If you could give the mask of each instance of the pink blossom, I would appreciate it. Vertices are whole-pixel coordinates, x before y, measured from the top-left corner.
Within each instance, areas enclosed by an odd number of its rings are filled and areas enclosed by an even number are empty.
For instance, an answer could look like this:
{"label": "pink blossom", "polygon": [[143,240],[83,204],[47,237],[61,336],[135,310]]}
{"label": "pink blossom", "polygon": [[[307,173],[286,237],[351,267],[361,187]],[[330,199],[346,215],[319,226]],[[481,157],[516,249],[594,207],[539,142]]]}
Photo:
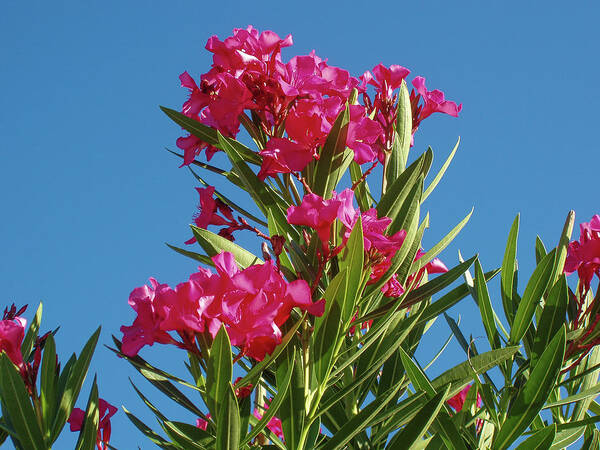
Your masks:
{"label": "pink blossom", "polygon": [[[99,417],[99,422],[97,434],[96,445],[98,450],[106,450],[110,441],[111,431],[111,427],[110,418],[117,412],[117,408],[100,398],[98,403]],[[85,411],[79,408],[74,408],[67,422],[70,424],[70,431],[74,432],[82,429],[85,418]]]}
{"label": "pink blossom", "polygon": [[389,68],[381,64],[379,64],[372,69],[373,73],[367,71],[361,78],[363,91],[367,84],[375,86],[376,90],[382,94],[386,98],[392,98],[393,91],[401,86],[402,80],[406,78],[410,73],[410,70],[398,65],[390,65]]}
{"label": "pink blossom", "polygon": [[[462,104],[457,106],[455,102],[446,100],[443,92],[437,89],[432,91],[427,90],[425,83],[425,78],[418,76],[411,82],[419,94],[411,93],[411,101],[413,121],[413,136],[418,128],[421,121],[428,117],[435,112],[439,112],[448,114],[454,117],[457,117],[462,108]],[[425,104],[419,105],[419,98],[421,97]]]}
{"label": "pink blossom", "polygon": [[[447,399],[447,403],[457,412],[461,411],[463,407],[466,400],[467,395],[472,385],[468,385],[453,397],[448,400]],[[476,404],[478,408],[482,406],[482,399],[479,393],[477,393],[477,397]]]}
{"label": "pink blossom", "polygon": [[298,307],[314,315],[322,315],[324,308],[323,301],[312,303],[311,294],[307,281],[299,280],[288,283],[277,270],[272,261],[268,261],[261,265],[254,265],[242,270],[236,267],[232,253],[225,252],[212,258],[220,278],[208,289],[215,294],[215,301],[207,308],[206,315],[219,320],[226,325],[229,336],[233,345],[242,347],[244,353],[259,361],[272,352],[281,341],[282,333],[280,328],[288,318],[292,308]]}
{"label": "pink blossom", "polygon": [[15,318],[0,321],[0,353],[5,352],[12,363],[22,369],[24,365],[21,351],[21,347],[24,336],[24,332],[27,321],[21,317],[13,317]]}
{"label": "pink blossom", "polygon": [[[199,418],[197,419],[196,420],[196,427],[202,430],[206,431],[208,425],[208,421],[204,419],[200,418]],[[206,419],[210,419],[211,418],[211,414],[209,412],[206,416]]]}
{"label": "pink blossom", "polygon": [[[282,427],[282,423],[280,419],[275,416],[269,420],[267,424],[267,428],[276,435],[279,439],[283,440],[284,438]],[[261,414],[257,408],[253,412],[254,417],[260,420],[262,418],[263,414]],[[270,407],[265,402],[264,409],[265,411]]]}
{"label": "pink blossom", "polygon": [[129,296],[129,305],[137,312],[137,316],[131,326],[121,326],[120,330],[123,332],[122,347],[123,354],[130,356],[135,356],[143,346],[148,345],[152,346],[156,342],[165,344],[168,343],[175,343],[173,339],[168,333],[161,329],[161,323],[165,317],[161,313],[155,302],[156,297],[169,288],[168,286],[159,284],[154,278],[150,278],[151,287],[146,285],[134,289]]}
{"label": "pink blossom", "polygon": [[[219,226],[226,225],[231,227],[237,225],[237,223],[234,219],[230,208],[218,199],[213,198],[215,190],[214,186],[208,186],[205,188],[196,188],[200,198],[199,200],[198,211],[194,216],[194,223],[198,228],[207,229],[209,225],[215,225]],[[196,242],[196,238],[193,237],[184,243],[188,244],[192,244]],[[219,216],[219,212],[225,217]]]}
{"label": "pink blossom", "polygon": [[254,65],[260,67],[267,64],[272,60],[280,60],[280,52],[281,48],[291,46],[293,42],[291,34],[284,39],[280,39],[278,35],[271,31],[264,31],[261,33],[250,25],[245,29],[233,29],[233,36],[227,38],[221,42],[216,35],[208,39],[206,49],[213,53],[213,66],[230,71],[234,73],[238,71],[246,69],[250,66]]}
{"label": "pink blossom", "polygon": [[335,120],[344,106],[341,100],[337,97],[326,97],[328,98],[304,99],[298,101],[295,106],[288,114],[286,122],[286,129],[289,138],[308,148],[313,150],[324,144]]}
{"label": "pink blossom", "polygon": [[273,138],[267,144],[265,149],[260,152],[263,160],[258,176],[262,181],[268,176],[272,176],[278,173],[289,173],[303,170],[314,157],[314,152],[302,145],[284,138]]}
{"label": "pink blossom", "polygon": [[574,241],[569,244],[567,256],[564,268],[564,272],[568,275],[577,271],[580,282],[579,289],[581,295],[588,292],[594,273],[600,277],[600,215],[594,215],[590,222],[580,224],[580,236],[579,241]]}
{"label": "pink blossom", "polygon": [[364,107],[360,105],[350,105],[350,121],[348,127],[347,142],[347,146],[354,151],[354,159],[358,164],[362,164],[374,161],[378,154],[378,150],[376,146],[377,141],[381,139],[383,134],[383,129],[379,123],[365,116],[366,111]]}
{"label": "pink blossom", "polygon": [[290,224],[301,225],[307,226],[316,230],[323,246],[327,246],[329,239],[331,226],[338,216],[338,212],[343,204],[341,200],[337,199],[334,192],[334,198],[326,200],[315,194],[308,194],[304,196],[300,205],[296,206],[291,206],[287,211],[287,219]]}

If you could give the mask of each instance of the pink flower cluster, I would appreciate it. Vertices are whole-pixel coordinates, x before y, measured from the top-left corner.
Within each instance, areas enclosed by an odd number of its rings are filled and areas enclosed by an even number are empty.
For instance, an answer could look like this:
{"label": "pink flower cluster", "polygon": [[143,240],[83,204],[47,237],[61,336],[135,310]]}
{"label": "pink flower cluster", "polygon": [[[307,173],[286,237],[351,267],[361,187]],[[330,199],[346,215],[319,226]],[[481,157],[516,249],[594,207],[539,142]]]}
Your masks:
{"label": "pink flower cluster", "polygon": [[579,291],[581,298],[588,292],[594,275],[600,276],[600,215],[594,215],[589,223],[580,223],[580,237],[579,241],[574,241],[569,244],[567,257],[564,268],[564,272],[568,275],[577,271],[579,278]]}
{"label": "pink flower cluster", "polygon": [[[181,84],[191,92],[182,109],[183,114],[220,131],[224,136],[235,137],[240,129],[240,115],[251,112],[254,124],[265,137],[260,153],[263,159],[259,175],[261,179],[280,173],[298,172],[319,155],[319,149],[324,143],[336,118],[345,107],[353,90],[363,93],[364,105],[350,104],[350,117],[346,145],[354,151],[354,160],[360,164],[384,159],[383,152],[390,149],[394,137],[392,127],[396,117],[396,97],[393,93],[410,72],[401,66],[392,65],[388,68],[380,64],[359,78],[353,77],[346,70],[332,66],[312,52],[307,55],[297,55],[284,64],[280,49],[293,45],[291,34],[282,39],[272,31],[260,32],[249,25],[246,29],[235,29],[233,35],[222,41],[216,36],[210,37],[205,48],[213,54],[212,68],[200,77],[199,85],[186,71],[180,76]],[[414,131],[422,120],[434,112],[443,112],[456,116],[462,107],[445,100],[442,91],[427,91],[423,78],[417,77],[413,83],[418,92],[412,96],[413,103]],[[190,164],[204,148],[208,160],[218,150],[195,136],[191,135],[177,139],[177,146],[184,151],[184,165]],[[371,102],[366,92],[368,84],[376,90],[375,100]],[[424,104],[419,106],[422,97]]]}
{"label": "pink flower cluster", "polygon": [[[331,199],[325,200],[315,194],[305,195],[300,205],[290,207],[287,212],[287,219],[290,224],[303,225],[316,230],[326,252],[328,251],[331,226],[337,218],[345,226],[344,239],[344,245],[349,237],[351,232],[359,217],[362,219],[365,253],[371,269],[369,284],[377,282],[389,269],[393,258],[402,245],[407,234],[403,229],[389,236],[385,233],[392,221],[389,217],[377,218],[377,211],[373,208],[362,213],[353,206],[354,191],[347,189],[338,194],[334,192]],[[413,284],[417,285],[426,270],[429,274],[442,273],[449,269],[436,257],[416,274],[412,274],[408,281],[408,285]],[[404,288],[398,281],[395,274],[381,289],[385,296],[396,297],[402,295]],[[424,254],[420,249],[415,259],[419,258]],[[413,278],[418,279],[414,284]]]}
{"label": "pink flower cluster", "polygon": [[598,297],[598,293],[591,302],[586,302],[594,275],[600,278],[600,215],[594,215],[591,220],[580,224],[580,236],[579,241],[574,241],[569,244],[564,270],[567,275],[577,272],[578,276],[578,292],[573,296],[578,307],[571,324],[573,330],[583,329],[583,334],[569,343],[565,358],[568,359],[579,353],[578,359],[572,365],[576,365],[594,346],[600,344],[597,329],[600,322],[600,314],[596,312],[597,308],[596,302]]}
{"label": "pink flower cluster", "polygon": [[[116,407],[108,403],[100,397],[98,406],[99,412],[99,422],[96,441],[96,446],[97,450],[105,450],[109,448],[108,446],[111,435],[111,425],[110,418],[118,411]],[[70,427],[70,431],[74,432],[79,431],[82,429],[85,418],[85,411],[79,408],[74,408],[68,420]]]}
{"label": "pink flower cluster", "polygon": [[[226,252],[213,257],[216,273],[203,268],[191,275],[188,281],[178,284],[174,289],[165,284],[161,284],[150,278],[151,285],[133,289],[128,302],[138,314],[131,326],[122,326],[123,338],[122,352],[129,356],[136,355],[143,346],[155,343],[172,344],[194,351],[194,334],[208,332],[213,338],[223,324],[226,328],[232,344],[241,348],[242,353],[260,361],[281,342],[282,333],[280,328],[288,318],[292,309],[296,307],[315,315],[321,315],[324,310],[324,301],[312,302],[310,289],[306,281],[298,280],[288,283],[281,275],[272,261],[239,270],[231,253]],[[175,340],[168,332],[176,332],[182,341]]]}

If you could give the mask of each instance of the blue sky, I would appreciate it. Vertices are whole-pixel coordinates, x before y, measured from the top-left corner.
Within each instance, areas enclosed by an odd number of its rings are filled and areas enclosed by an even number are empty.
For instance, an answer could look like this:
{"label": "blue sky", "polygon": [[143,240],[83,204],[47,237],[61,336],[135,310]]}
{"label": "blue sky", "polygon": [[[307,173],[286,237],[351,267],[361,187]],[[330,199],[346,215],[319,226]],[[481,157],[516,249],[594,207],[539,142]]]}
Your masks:
{"label": "blue sky", "polygon": [[[294,37],[295,46],[283,53],[286,58],[315,49],[320,56],[358,76],[378,63],[400,64],[427,78],[428,87],[443,89],[449,99],[464,103],[459,120],[437,114],[423,123],[414,145],[418,152],[431,145],[436,153],[434,168],[439,167],[460,135],[462,143],[448,174],[426,205],[432,216],[424,245],[435,243],[474,206],[474,217],[454,244],[441,256],[448,265],[455,263],[458,248],[467,257],[478,252],[486,270],[500,265],[508,229],[516,213],[521,212],[520,267],[526,274],[531,272],[534,239],[538,233],[550,248],[556,244],[567,211],[575,209],[578,223],[599,212],[596,189],[598,165],[597,106],[600,102],[600,63],[597,57],[599,8],[595,2],[507,2],[444,1],[352,3],[335,1],[271,2],[119,2],[110,0],[102,2],[5,2],[0,8],[0,189],[4,213],[0,222],[0,285],[4,286],[0,305],[30,303],[30,316],[40,299],[45,303],[44,331],[62,325],[56,341],[63,360],[79,349],[98,324],[102,324],[101,344],[110,344],[110,335],[134,318],[127,302],[129,292],[152,276],[169,283],[183,281],[196,265],[168,249],[163,242],[181,245],[190,236],[187,227],[197,201],[194,180],[163,147],[173,147],[180,131],[158,108],[159,104],[179,109],[187,94],[179,85],[178,75],[186,69],[195,77],[208,70],[211,60],[203,45],[211,35],[228,36],[233,28],[249,25]],[[101,397],[148,417],[126,379],[134,372],[99,345],[91,370],[99,373]],[[120,448],[151,447],[120,412],[113,420],[113,444]],[[176,350],[155,348],[142,354],[180,372],[182,364]],[[483,337],[472,301],[467,299],[451,315],[472,318],[464,332]],[[424,344],[423,355],[433,354],[450,331],[441,323]],[[442,370],[462,355],[453,342],[448,356],[431,369]],[[136,377],[145,392],[166,406],[166,402]],[[60,447],[70,448],[72,438],[67,431]],[[177,419],[187,419],[175,408],[167,409]],[[497,289],[492,302],[501,310]]]}

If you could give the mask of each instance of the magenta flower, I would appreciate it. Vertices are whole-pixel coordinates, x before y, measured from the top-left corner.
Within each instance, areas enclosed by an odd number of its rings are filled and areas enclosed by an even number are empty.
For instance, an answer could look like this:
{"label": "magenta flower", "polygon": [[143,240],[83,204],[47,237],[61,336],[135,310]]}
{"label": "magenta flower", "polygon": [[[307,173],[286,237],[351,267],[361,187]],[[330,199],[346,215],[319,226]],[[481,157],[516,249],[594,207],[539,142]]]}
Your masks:
{"label": "magenta flower", "polygon": [[[437,89],[432,91],[427,90],[425,83],[425,78],[418,76],[412,81],[413,87],[417,90],[418,94],[411,92],[411,102],[413,122],[413,128],[412,133],[414,134],[423,120],[436,112],[444,113],[452,116],[457,117],[462,108],[462,104],[457,106],[455,102],[446,100],[443,92]],[[421,106],[418,101],[422,98],[424,102]]]}
{"label": "magenta flower", "polygon": [[15,318],[0,321],[0,353],[4,352],[12,362],[15,365],[22,369],[24,366],[21,350],[22,340],[23,342],[25,328],[27,323],[25,319],[21,317],[13,317]]}
{"label": "magenta flower", "polygon": [[287,219],[290,224],[303,225],[315,229],[324,247],[328,246],[331,226],[338,216],[338,212],[343,204],[341,200],[337,199],[334,192],[334,198],[326,200],[315,194],[308,194],[304,196],[300,205],[296,206],[291,206],[287,211]]}
{"label": "magenta flower", "polygon": [[383,129],[379,123],[366,117],[366,112],[364,107],[360,105],[350,105],[350,121],[348,127],[347,142],[347,146],[354,151],[354,159],[358,164],[362,164],[374,161],[378,154],[378,149],[376,145],[377,141],[383,138]]}
{"label": "magenta flower", "polygon": [[137,312],[137,316],[131,326],[121,326],[120,329],[123,333],[122,346],[122,353],[128,356],[135,356],[143,346],[147,345],[151,346],[156,342],[164,344],[171,343],[175,343],[174,339],[166,332],[161,329],[161,323],[164,318],[156,304],[156,298],[164,291],[170,289],[167,285],[161,285],[154,278],[150,278],[151,287],[146,285],[134,289],[131,293],[129,299],[129,305]]}
{"label": "magenta flower", "polygon": [[299,100],[288,114],[286,122],[286,130],[289,138],[306,147],[313,150],[324,144],[335,120],[344,106],[340,98],[336,97],[326,97],[328,98],[307,99]]}
{"label": "magenta flower", "polygon": [[[97,450],[106,450],[110,441],[111,431],[111,426],[110,419],[119,409],[100,398],[98,403],[99,415],[99,421],[96,444]],[[70,424],[70,432],[81,431],[85,417],[85,411],[79,408],[74,408],[67,422]]]}
{"label": "magenta flower", "polygon": [[[208,425],[208,421],[201,418],[197,418],[199,419],[196,419],[196,427],[202,430],[206,431]],[[207,420],[211,418],[211,414],[209,412],[206,416]]]}
{"label": "magenta flower", "polygon": [[[463,407],[466,400],[467,395],[472,385],[468,385],[453,397],[448,400],[447,399],[447,403],[457,412],[461,411]],[[478,408],[482,406],[482,399],[479,393],[477,393],[477,397],[476,404]]]}
{"label": "magenta flower", "polygon": [[263,180],[268,176],[273,176],[278,173],[286,173],[295,172],[303,170],[314,157],[314,153],[309,148],[285,138],[273,138],[267,144],[265,149],[259,153],[264,158],[258,175],[259,179]]}
{"label": "magenta flower", "polygon": [[292,308],[297,307],[314,315],[322,315],[324,311],[324,301],[312,302],[310,289],[306,281],[298,280],[288,283],[282,276],[271,261],[239,270],[231,253],[226,252],[213,257],[219,278],[210,281],[214,282],[208,289],[216,298],[207,309],[205,314],[225,324],[232,344],[241,347],[245,354],[259,361],[272,352],[281,341],[282,334],[280,328],[289,317]]}
{"label": "magenta flower", "polygon": [[[283,441],[284,440],[284,436],[282,428],[282,423],[280,419],[275,416],[269,420],[267,424],[267,428],[279,438]],[[259,421],[262,417],[264,415],[260,413],[258,409],[254,409],[253,414]],[[269,407],[267,403],[264,404],[264,410],[267,410]]]}
{"label": "magenta flower", "polygon": [[[199,200],[198,211],[193,217],[194,223],[198,228],[207,229],[209,225],[226,226],[234,228],[239,225],[234,219],[231,209],[218,199],[213,198],[215,190],[214,186],[208,186],[205,188],[196,188],[200,198]],[[196,243],[196,238],[194,236],[184,243],[191,244]],[[218,216],[220,212],[224,216]]]}
{"label": "magenta flower", "polygon": [[383,97],[391,99],[393,95],[393,91],[401,86],[402,81],[410,74],[410,70],[398,65],[392,65],[388,68],[382,64],[379,64],[372,69],[373,73],[367,71],[361,78],[362,83],[361,87],[363,91],[366,87],[366,83],[372,85],[376,88],[377,92],[381,93]]}
{"label": "magenta flower", "polygon": [[278,35],[272,31],[264,31],[261,33],[250,25],[245,29],[233,29],[233,36],[226,38],[225,41],[220,41],[217,36],[209,38],[206,45],[206,49],[214,54],[213,59],[213,67],[216,67],[233,72],[245,70],[254,65],[257,68],[262,67],[273,60],[280,61],[280,50],[293,44],[292,36],[288,35],[285,39],[280,39]]}
{"label": "magenta flower", "polygon": [[580,237],[579,241],[574,241],[569,244],[567,257],[565,262],[564,271],[567,275],[577,271],[580,282],[579,288],[581,295],[588,292],[594,273],[600,277],[600,215],[594,215],[590,222],[580,224]]}

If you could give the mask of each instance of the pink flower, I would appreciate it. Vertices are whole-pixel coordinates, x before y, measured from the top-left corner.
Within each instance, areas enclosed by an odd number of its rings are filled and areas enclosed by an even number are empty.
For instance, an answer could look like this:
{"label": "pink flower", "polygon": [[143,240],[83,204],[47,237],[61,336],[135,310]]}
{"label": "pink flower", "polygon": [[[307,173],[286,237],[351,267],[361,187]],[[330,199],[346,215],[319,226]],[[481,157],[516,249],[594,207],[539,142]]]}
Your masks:
{"label": "pink flower", "polygon": [[[98,450],[106,450],[110,441],[111,431],[111,427],[110,418],[117,412],[117,408],[100,398],[98,403],[99,415],[99,421],[96,444]],[[74,408],[67,422],[70,424],[70,431],[74,432],[82,429],[85,416],[85,411],[79,408]]]}
{"label": "pink flower", "polygon": [[[373,208],[362,213],[354,208],[352,203],[353,191],[346,190],[334,198],[342,201],[343,206],[339,210],[338,217],[346,229],[343,239],[347,240],[360,215],[362,221],[365,253],[371,268],[370,279],[367,284],[374,284],[390,269],[393,258],[402,245],[406,236],[406,230],[401,230],[390,236],[386,235],[386,231],[392,221],[389,217],[377,218],[377,211]],[[447,268],[439,259],[435,258],[414,274],[410,274],[406,283],[410,286],[415,278],[418,283],[426,271],[430,274],[447,272]],[[390,297],[398,297],[406,291],[394,274],[382,287],[383,294]],[[420,249],[415,257],[415,261],[425,255]]]}
{"label": "pink flower", "polygon": [[365,116],[365,107],[360,105],[350,105],[350,121],[348,127],[347,146],[354,151],[354,160],[359,164],[363,164],[367,162],[371,162],[375,160],[378,154],[378,150],[376,145],[377,141],[381,139],[383,134],[383,129],[379,123]]}
{"label": "pink flower", "polygon": [[287,211],[287,219],[290,224],[301,225],[307,226],[316,230],[318,235],[321,240],[324,247],[326,247],[329,241],[330,229],[332,224],[338,216],[338,212],[344,203],[337,198],[334,192],[334,197],[330,199],[326,200],[315,194],[308,194],[304,196],[300,205],[296,206],[291,206]]}
{"label": "pink flower", "polygon": [[305,310],[314,315],[322,315],[324,311],[324,301],[312,302],[310,289],[306,281],[298,280],[288,283],[277,270],[272,261],[268,261],[261,265],[254,265],[240,271],[231,253],[225,252],[213,258],[219,278],[207,289],[215,295],[215,299],[207,309],[205,314],[225,324],[232,344],[242,347],[244,353],[259,361],[272,352],[281,341],[282,333],[280,328],[287,320],[291,311],[295,307]]}
{"label": "pink flower", "polygon": [[272,176],[278,173],[287,173],[301,171],[312,161],[314,154],[309,148],[284,138],[273,138],[267,144],[265,149],[260,152],[263,160],[258,176],[262,181],[268,176]]}
{"label": "pink flower", "polygon": [[12,363],[22,369],[24,365],[21,351],[21,347],[24,336],[24,332],[26,324],[26,320],[21,317],[13,317],[15,318],[0,321],[0,353],[5,352]]}
{"label": "pink flower", "polygon": [[[284,438],[282,427],[282,423],[280,419],[275,416],[269,420],[267,424],[267,428],[276,435],[279,439],[283,440]],[[262,418],[263,414],[261,414],[257,408],[253,412],[254,417],[260,420]],[[264,404],[264,410],[267,410],[269,407],[267,403]]]}
{"label": "pink flower", "polygon": [[[428,117],[435,112],[445,113],[457,118],[462,108],[462,104],[457,106],[455,102],[446,100],[443,92],[439,90],[428,91],[425,85],[425,78],[418,76],[411,82],[417,91],[418,95],[411,91],[411,101],[413,120],[413,136],[416,131],[421,121]],[[418,105],[420,97],[424,100],[424,105]]]}
{"label": "pink flower", "polygon": [[[196,421],[196,427],[202,430],[206,431],[208,425],[208,421],[201,418],[198,418]],[[206,416],[206,419],[210,419],[211,418],[211,414],[209,412]]]}
{"label": "pink flower", "polygon": [[295,106],[288,114],[286,122],[286,130],[289,138],[306,147],[313,150],[324,144],[335,120],[344,106],[340,98],[336,97],[326,97],[328,98],[305,99],[297,101]]}
{"label": "pink flower", "polygon": [[580,224],[580,237],[579,241],[574,241],[569,244],[567,257],[565,262],[564,271],[567,275],[577,271],[580,282],[579,289],[581,294],[586,293],[589,289],[594,273],[600,277],[600,215],[594,215],[590,222]]}
{"label": "pink flower", "polygon": [[168,343],[175,343],[173,339],[168,333],[161,329],[161,324],[164,318],[161,313],[155,302],[156,297],[169,288],[168,286],[159,284],[154,278],[150,278],[151,287],[146,285],[134,289],[129,296],[129,305],[137,312],[137,316],[131,326],[121,326],[120,329],[123,333],[122,346],[122,353],[128,356],[135,356],[143,346],[148,345],[152,346],[156,342],[165,344]]}
{"label": "pink flower", "polygon": [[[453,397],[446,402],[457,412],[461,411],[463,407],[466,400],[467,395],[472,385],[468,385]],[[482,399],[479,393],[477,393],[477,397],[476,404],[478,408],[482,406]]]}
{"label": "pink flower", "polygon": [[392,65],[388,68],[382,64],[379,64],[373,68],[373,75],[368,71],[361,77],[363,89],[367,83],[375,86],[376,90],[381,93],[383,97],[392,99],[393,91],[401,86],[402,80],[406,78],[410,73],[410,70],[398,65]]}
{"label": "pink flower", "polygon": [[[194,215],[194,223],[198,228],[207,229],[209,225],[218,225],[216,226],[226,225],[230,227],[238,225],[234,219],[230,208],[218,199],[214,199],[215,186],[208,186],[205,188],[196,188],[197,191],[200,197],[198,208],[198,212]],[[196,238],[193,237],[184,243],[188,244],[192,244],[196,242]],[[218,215],[219,211],[224,217]]]}
{"label": "pink flower", "polygon": [[280,50],[293,44],[292,36],[288,35],[285,39],[280,39],[278,35],[271,31],[264,31],[261,33],[250,25],[245,29],[233,29],[233,36],[226,38],[225,41],[220,41],[217,36],[210,37],[206,45],[206,49],[213,53],[213,66],[233,72],[247,69],[253,66],[260,67],[269,63],[272,59],[276,60],[280,60]]}

